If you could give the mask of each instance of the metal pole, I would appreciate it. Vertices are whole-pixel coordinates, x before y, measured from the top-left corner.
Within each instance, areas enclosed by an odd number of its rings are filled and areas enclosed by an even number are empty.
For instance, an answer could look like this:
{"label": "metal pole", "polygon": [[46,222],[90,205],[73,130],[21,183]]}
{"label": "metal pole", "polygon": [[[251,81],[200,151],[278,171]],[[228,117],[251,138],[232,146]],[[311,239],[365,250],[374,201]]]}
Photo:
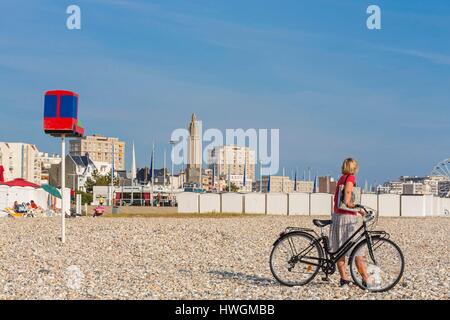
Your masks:
{"label": "metal pole", "polygon": [[[217,194],[219,187],[218,189],[219,177],[216,181],[216,175],[218,175],[218,164],[216,163],[213,164],[214,168],[213,183],[213,187],[216,191]],[[217,188],[216,186],[217,183]]]}
{"label": "metal pole", "polygon": [[174,189],[173,191],[174,175],[173,177],[174,169],[174,156],[175,158],[174,151],[174,147],[175,141],[172,141],[171,139],[170,143],[172,147],[171,158],[171,176],[170,180],[171,192],[171,206],[175,205],[174,204],[174,200],[173,202],[174,197],[173,193]]}
{"label": "metal pole", "polygon": [[64,133],[61,137],[61,156],[62,154],[61,163],[61,215],[61,239],[62,243],[65,243],[65,209],[66,211],[65,204],[65,152],[65,137]]}
{"label": "metal pole", "polygon": [[134,200],[134,184],[132,181],[131,190],[131,195],[130,206],[133,206]]}
{"label": "metal pole", "polygon": [[123,185],[124,187],[124,182],[122,179],[121,186],[121,193],[119,206],[122,206],[123,198],[123,194],[124,190]]}
{"label": "metal pole", "polygon": [[155,146],[154,148],[154,143],[153,141],[152,148],[152,154],[151,171],[151,206],[153,207],[154,185],[154,169],[155,163],[154,154]]}
{"label": "metal pole", "polygon": [[221,156],[220,158],[221,153],[220,148],[218,148],[217,163],[217,168],[218,186],[217,188],[220,193],[221,191],[221,169],[222,167],[224,172],[224,167],[221,163]]}
{"label": "metal pole", "polygon": [[184,192],[185,173],[186,174],[184,163],[184,153],[181,160],[182,164],[181,162],[181,169],[180,174],[182,174],[181,177],[181,188]]}
{"label": "metal pole", "polygon": [[203,153],[201,149],[200,152],[200,157],[199,161],[200,159],[199,172],[199,187],[201,191],[203,188],[202,174],[203,158]]}
{"label": "metal pole", "polygon": [[262,163],[260,159],[259,163],[260,173],[260,193],[262,193]]}
{"label": "metal pole", "polygon": [[114,206],[114,199],[113,201],[114,193],[114,175],[115,157],[114,142],[112,142],[112,160],[111,177],[111,183],[110,200],[110,205],[113,206]]}
{"label": "metal pole", "polygon": [[165,190],[166,184],[166,149],[164,149],[164,157],[163,172],[163,184]]}
{"label": "metal pole", "polygon": [[228,192],[231,192],[231,172],[230,168],[231,166],[229,163],[228,166]]}

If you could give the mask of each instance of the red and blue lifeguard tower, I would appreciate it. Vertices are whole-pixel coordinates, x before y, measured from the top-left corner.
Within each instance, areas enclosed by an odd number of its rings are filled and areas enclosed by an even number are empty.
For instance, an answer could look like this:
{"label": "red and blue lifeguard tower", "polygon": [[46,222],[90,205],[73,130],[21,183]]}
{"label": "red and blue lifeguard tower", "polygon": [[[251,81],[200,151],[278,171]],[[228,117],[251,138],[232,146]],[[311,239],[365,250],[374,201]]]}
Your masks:
{"label": "red and blue lifeguard tower", "polygon": [[[84,134],[84,129],[80,124],[78,118],[78,105],[79,95],[75,92],[64,90],[50,90],[45,93],[44,108],[44,117],[43,124],[45,133],[55,137],[61,138],[61,177],[65,177],[65,137],[82,137]],[[65,217],[66,213],[65,202],[65,179],[61,179],[61,241],[65,243]]]}
{"label": "red and blue lifeguard tower", "polygon": [[66,137],[82,137],[84,133],[84,129],[80,124],[78,118],[78,105],[79,95],[75,92],[64,90],[50,90],[45,93],[44,110],[44,129],[46,134],[49,134],[55,137],[62,137],[63,135]]}

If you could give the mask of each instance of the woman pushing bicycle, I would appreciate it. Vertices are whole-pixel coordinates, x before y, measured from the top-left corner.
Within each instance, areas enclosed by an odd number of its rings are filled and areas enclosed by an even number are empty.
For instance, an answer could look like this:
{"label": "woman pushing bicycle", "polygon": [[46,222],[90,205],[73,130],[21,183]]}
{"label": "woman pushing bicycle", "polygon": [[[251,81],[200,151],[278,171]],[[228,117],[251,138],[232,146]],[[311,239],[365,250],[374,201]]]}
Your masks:
{"label": "woman pushing bicycle", "polygon": [[[334,209],[332,215],[332,222],[330,230],[330,245],[332,251],[337,251],[354,233],[357,229],[359,223],[358,214],[364,215],[364,211],[360,209],[356,208],[355,199],[356,175],[359,169],[357,161],[352,158],[346,158],[343,162],[341,171],[342,175],[337,183],[334,200]],[[346,268],[346,259],[351,254],[349,249],[336,263],[340,276],[340,285],[341,287],[352,283],[348,275]],[[368,277],[363,257],[357,256],[355,259],[356,267],[362,278],[362,286],[367,287]]]}
{"label": "woman pushing bicycle", "polygon": [[[373,292],[382,292],[390,290],[399,282],[403,274],[405,262],[402,251],[395,242],[390,239],[390,234],[382,230],[374,230],[378,220],[378,211],[363,205],[359,204],[361,195],[360,188],[356,186],[356,174],[359,168],[356,160],[349,158],[343,161],[342,174],[337,184],[332,219],[312,219],[313,224],[321,231],[303,227],[286,227],[274,243],[270,256],[270,269],[276,280],[286,286],[299,286],[307,284],[313,280],[320,270],[325,274],[322,281],[329,281],[329,276],[335,273],[336,265],[340,275],[340,286],[348,285],[352,283],[361,288]],[[348,257],[350,273],[353,283],[349,280],[346,268],[346,256]],[[324,230],[327,226],[331,226],[329,236],[325,234]],[[359,219],[358,215],[362,215],[363,219]]]}

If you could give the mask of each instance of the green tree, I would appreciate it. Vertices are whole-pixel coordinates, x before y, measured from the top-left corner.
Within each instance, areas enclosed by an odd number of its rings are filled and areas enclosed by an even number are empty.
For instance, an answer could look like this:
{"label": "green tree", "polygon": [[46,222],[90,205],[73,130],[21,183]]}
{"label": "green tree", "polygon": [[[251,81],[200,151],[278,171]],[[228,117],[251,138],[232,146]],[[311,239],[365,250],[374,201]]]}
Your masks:
{"label": "green tree", "polygon": [[[230,185],[231,192],[238,192],[239,190],[239,188],[235,183],[231,182]],[[225,191],[230,192],[228,185],[225,187]]]}
{"label": "green tree", "polygon": [[[107,186],[111,185],[111,172],[106,175],[100,175],[96,169],[92,174],[92,178],[88,178],[85,184],[86,191],[92,193],[93,191],[93,187],[96,186]],[[119,186],[119,181],[121,180],[117,177],[115,177],[114,180],[114,184],[115,186]]]}
{"label": "green tree", "polygon": [[92,203],[93,199],[93,195],[91,193],[80,191],[75,192],[78,194],[81,194],[81,199],[82,205],[86,204],[87,203],[88,205]]}

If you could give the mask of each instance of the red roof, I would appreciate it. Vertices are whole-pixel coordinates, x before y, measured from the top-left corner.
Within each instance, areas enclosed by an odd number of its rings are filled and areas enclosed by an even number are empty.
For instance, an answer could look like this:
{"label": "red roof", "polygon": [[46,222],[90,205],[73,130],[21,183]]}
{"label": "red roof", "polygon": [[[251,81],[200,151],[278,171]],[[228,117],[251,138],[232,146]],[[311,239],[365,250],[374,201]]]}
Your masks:
{"label": "red roof", "polygon": [[18,178],[7,182],[1,183],[0,184],[1,185],[6,185],[10,187],[16,187],[14,186],[23,187],[27,187],[40,188],[40,185],[27,181],[24,179]]}

